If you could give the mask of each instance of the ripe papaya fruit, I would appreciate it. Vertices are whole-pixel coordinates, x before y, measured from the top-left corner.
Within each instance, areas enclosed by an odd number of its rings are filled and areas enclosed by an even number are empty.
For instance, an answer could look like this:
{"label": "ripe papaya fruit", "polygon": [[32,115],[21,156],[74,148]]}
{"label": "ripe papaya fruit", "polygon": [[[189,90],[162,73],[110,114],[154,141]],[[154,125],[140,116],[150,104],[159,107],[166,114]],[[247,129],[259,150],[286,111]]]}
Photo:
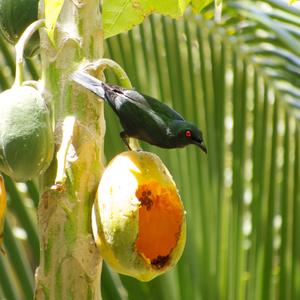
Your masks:
{"label": "ripe papaya fruit", "polygon": [[[0,31],[5,39],[12,44],[15,45],[26,28],[33,22],[38,19],[38,0],[0,0]],[[31,57],[38,53],[39,47],[39,36],[37,31],[32,37],[25,48],[25,52],[24,53],[26,57]]]}
{"label": "ripe papaya fruit", "polygon": [[148,281],[165,272],[175,265],[181,256],[185,245],[186,229],[184,208],[175,184],[170,173],[157,155],[143,151],[127,151],[118,155],[109,163],[102,176],[94,204],[93,215],[93,232],[96,243],[104,260],[117,272],[134,277],[142,281]]}
{"label": "ripe papaya fruit", "polygon": [[2,247],[3,239],[3,235],[4,225],[6,210],[7,203],[6,196],[6,192],[4,184],[4,180],[0,173],[0,251],[3,253],[5,253]]}
{"label": "ripe papaya fruit", "polygon": [[52,159],[54,148],[54,140],[49,111],[47,106],[40,92],[34,88],[29,86],[22,86],[9,89],[0,94],[0,171],[6,174],[16,181],[26,181],[38,175],[48,167]]}

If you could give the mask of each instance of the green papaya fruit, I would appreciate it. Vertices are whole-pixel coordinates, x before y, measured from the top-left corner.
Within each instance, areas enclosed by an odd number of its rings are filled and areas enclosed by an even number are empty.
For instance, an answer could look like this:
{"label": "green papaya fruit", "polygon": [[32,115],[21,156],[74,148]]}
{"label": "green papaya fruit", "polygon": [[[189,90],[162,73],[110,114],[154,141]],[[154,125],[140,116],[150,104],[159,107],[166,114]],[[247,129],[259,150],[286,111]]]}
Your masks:
{"label": "green papaya fruit", "polygon": [[0,170],[16,181],[26,181],[42,173],[49,165],[52,159],[54,150],[54,140],[49,111],[47,106],[41,94],[35,88],[27,86],[22,86],[18,87],[14,87],[1,93],[0,99]]}
{"label": "green papaya fruit", "polygon": [[[0,31],[5,39],[12,44],[15,45],[26,28],[33,22],[38,19],[38,0],[0,0]],[[32,37],[28,43],[25,49],[24,53],[26,57],[31,57],[38,53],[39,47],[39,36],[37,31]]]}

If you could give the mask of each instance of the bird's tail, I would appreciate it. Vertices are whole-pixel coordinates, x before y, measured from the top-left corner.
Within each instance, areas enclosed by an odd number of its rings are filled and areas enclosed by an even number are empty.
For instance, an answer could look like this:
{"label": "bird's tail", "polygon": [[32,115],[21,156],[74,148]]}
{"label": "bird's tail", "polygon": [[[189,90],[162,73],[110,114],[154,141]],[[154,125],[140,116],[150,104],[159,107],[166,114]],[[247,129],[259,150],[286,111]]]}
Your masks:
{"label": "bird's tail", "polygon": [[105,90],[106,90],[107,86],[105,83],[86,73],[82,71],[76,71],[71,75],[71,79],[73,80],[82,86],[86,88],[100,97],[106,101],[107,101]]}

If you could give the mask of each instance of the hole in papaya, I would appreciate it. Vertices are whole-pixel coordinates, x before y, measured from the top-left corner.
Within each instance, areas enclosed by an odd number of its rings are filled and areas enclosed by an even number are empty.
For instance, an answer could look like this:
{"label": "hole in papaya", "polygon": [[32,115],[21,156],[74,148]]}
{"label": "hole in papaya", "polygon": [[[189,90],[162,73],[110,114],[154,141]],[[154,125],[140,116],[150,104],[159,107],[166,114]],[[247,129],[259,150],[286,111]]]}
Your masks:
{"label": "hole in papaya", "polygon": [[136,192],[136,195],[140,202],[139,215],[139,233],[136,242],[137,251],[150,260],[152,265],[157,268],[163,268],[168,262],[172,251],[177,244],[181,229],[183,220],[183,208],[176,190],[172,187],[164,186],[160,183],[156,181],[141,185],[140,184]]}

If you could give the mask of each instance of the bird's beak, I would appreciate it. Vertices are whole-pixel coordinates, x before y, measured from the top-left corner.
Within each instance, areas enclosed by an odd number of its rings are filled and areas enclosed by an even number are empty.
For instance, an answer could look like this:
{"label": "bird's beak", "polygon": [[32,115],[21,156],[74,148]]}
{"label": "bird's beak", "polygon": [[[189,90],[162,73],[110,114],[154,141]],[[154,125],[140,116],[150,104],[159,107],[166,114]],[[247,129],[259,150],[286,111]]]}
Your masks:
{"label": "bird's beak", "polygon": [[199,147],[201,148],[201,150],[207,154],[207,150],[206,146],[203,141],[201,141],[195,140],[194,143],[195,144]]}

